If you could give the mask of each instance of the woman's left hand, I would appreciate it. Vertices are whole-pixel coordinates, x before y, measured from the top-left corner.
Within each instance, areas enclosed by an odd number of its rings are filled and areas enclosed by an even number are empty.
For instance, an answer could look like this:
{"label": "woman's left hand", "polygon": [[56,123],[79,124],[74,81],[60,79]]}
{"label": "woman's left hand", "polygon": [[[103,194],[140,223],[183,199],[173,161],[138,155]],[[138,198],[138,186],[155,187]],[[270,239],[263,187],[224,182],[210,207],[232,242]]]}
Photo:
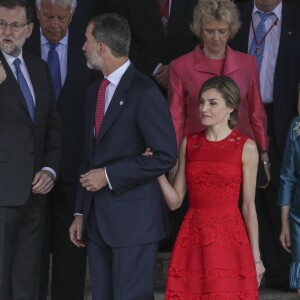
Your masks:
{"label": "woman's left hand", "polygon": [[258,286],[260,286],[261,280],[265,272],[265,268],[262,261],[260,259],[259,261],[255,261],[256,272],[257,278]]}

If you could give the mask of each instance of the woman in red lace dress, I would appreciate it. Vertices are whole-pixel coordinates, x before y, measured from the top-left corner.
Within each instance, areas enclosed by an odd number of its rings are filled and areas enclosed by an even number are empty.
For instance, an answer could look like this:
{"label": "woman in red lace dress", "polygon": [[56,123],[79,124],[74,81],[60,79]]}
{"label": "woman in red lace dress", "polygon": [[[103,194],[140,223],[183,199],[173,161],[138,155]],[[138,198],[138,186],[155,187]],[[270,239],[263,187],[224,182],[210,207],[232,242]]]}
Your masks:
{"label": "woman in red lace dress", "polygon": [[[190,206],[176,240],[171,257],[167,280],[166,299],[188,300],[209,299],[243,299],[247,300],[258,299],[258,286],[264,272],[264,267],[261,260],[258,242],[258,226],[254,200],[258,159],[258,151],[255,143],[244,135],[232,130],[237,120],[237,112],[240,96],[239,89],[233,80],[225,76],[213,77],[205,82],[200,91],[200,114],[202,124],[206,126],[207,130],[187,135],[181,143],[179,158],[179,168],[172,187],[164,175],[158,179],[168,206],[172,209],[178,208],[181,204],[187,189],[189,190]],[[238,201],[242,183],[243,200],[242,211],[244,223],[238,207]]]}

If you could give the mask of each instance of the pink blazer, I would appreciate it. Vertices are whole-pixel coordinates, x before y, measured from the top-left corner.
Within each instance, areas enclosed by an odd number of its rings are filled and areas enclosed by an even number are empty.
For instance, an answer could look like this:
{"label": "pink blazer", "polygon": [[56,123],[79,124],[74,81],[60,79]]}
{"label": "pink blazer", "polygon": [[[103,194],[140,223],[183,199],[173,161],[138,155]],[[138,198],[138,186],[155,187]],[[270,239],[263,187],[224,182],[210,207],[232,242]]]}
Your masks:
{"label": "pink blazer", "polygon": [[232,50],[229,46],[226,46],[226,53],[223,74],[218,74],[218,71],[213,68],[203,53],[199,44],[193,51],[174,60],[170,63],[169,74],[169,90],[168,101],[172,117],[176,132],[177,142],[179,144],[182,138],[190,133],[199,131],[205,128],[201,123],[199,109],[199,92],[202,85],[206,80],[214,76],[225,75],[231,78],[236,82],[240,89],[241,95],[241,100],[238,111],[238,120],[235,129],[245,135],[254,140],[257,144],[260,150],[267,150],[266,115],[261,99],[259,81],[259,74],[257,62],[253,56]]}

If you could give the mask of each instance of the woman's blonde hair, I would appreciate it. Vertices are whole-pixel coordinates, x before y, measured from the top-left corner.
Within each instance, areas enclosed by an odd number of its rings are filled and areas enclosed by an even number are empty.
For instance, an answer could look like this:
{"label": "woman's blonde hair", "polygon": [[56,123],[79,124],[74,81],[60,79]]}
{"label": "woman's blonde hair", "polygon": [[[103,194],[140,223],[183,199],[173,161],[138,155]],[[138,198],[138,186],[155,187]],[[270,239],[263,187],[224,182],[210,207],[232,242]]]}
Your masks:
{"label": "woman's blonde hair", "polygon": [[198,0],[198,2],[194,9],[193,16],[193,22],[191,25],[191,31],[202,41],[202,37],[203,27],[206,22],[210,22],[215,20],[224,22],[228,23],[229,27],[229,39],[232,39],[240,28],[241,24],[239,17],[239,11],[236,6],[232,0]]}

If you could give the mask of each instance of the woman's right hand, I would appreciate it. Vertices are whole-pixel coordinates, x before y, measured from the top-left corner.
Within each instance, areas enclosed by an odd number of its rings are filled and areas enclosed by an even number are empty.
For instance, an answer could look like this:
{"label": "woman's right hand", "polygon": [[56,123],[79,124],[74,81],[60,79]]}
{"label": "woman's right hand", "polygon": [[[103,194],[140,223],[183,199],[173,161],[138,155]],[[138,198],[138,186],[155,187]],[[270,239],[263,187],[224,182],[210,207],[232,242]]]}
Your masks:
{"label": "woman's right hand", "polygon": [[283,247],[287,252],[291,253],[290,247],[291,247],[290,235],[290,231],[288,222],[284,223],[282,223],[282,227],[279,239]]}
{"label": "woman's right hand", "polygon": [[260,286],[261,280],[265,272],[265,268],[262,261],[260,260],[255,262],[256,272],[257,277],[258,287]]}

